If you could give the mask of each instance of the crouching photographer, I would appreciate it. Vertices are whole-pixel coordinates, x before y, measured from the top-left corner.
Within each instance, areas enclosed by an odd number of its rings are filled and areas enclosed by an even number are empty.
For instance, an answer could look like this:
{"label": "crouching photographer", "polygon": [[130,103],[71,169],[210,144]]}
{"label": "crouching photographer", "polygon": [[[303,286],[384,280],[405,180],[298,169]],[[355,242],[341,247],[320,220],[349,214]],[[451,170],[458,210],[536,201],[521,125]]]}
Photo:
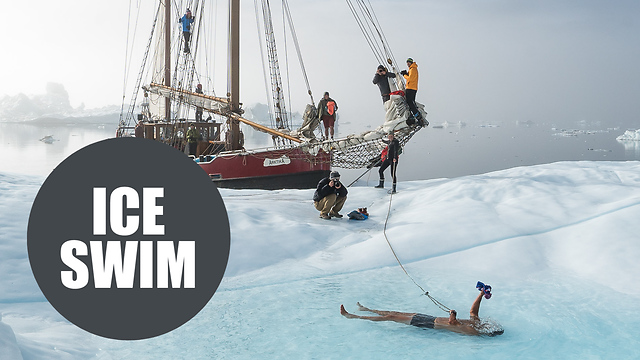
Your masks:
{"label": "crouching photographer", "polygon": [[338,213],[343,207],[347,197],[348,192],[346,188],[340,181],[340,174],[336,171],[331,172],[329,177],[324,178],[319,182],[313,197],[314,205],[317,210],[320,211],[320,218],[329,220],[333,217],[340,218],[344,216]]}

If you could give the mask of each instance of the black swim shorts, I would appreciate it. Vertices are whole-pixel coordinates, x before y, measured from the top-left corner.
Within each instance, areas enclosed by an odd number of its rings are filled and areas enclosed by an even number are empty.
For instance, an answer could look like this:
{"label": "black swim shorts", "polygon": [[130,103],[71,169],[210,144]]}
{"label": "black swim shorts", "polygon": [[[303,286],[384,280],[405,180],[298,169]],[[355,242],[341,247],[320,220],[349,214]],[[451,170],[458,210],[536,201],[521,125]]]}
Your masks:
{"label": "black swim shorts", "polygon": [[436,317],[430,316],[431,315],[420,314],[418,313],[413,316],[411,320],[410,325],[418,327],[429,328],[434,328],[434,325]]}

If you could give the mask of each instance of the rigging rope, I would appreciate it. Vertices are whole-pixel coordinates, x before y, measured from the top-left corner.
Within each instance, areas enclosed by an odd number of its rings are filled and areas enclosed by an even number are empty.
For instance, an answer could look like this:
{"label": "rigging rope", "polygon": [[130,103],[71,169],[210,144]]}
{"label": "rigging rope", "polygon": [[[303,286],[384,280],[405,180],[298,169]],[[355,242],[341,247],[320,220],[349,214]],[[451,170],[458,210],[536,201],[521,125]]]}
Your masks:
{"label": "rigging rope", "polygon": [[[349,7],[358,25],[375,57],[379,64],[389,64],[396,73],[398,66],[381,26],[370,2],[362,0],[346,0]],[[404,77],[400,77],[392,81],[404,84]],[[356,2],[355,6],[353,1]]]}
{"label": "rigging rope", "polygon": [[[368,173],[381,162],[381,159],[374,164],[368,167],[367,170],[358,177],[347,186],[347,187],[351,187],[354,184],[361,178]],[[368,180],[367,183],[368,185]]]}
{"label": "rigging rope", "polygon": [[[289,67],[288,50],[288,46],[286,32],[285,11],[283,5],[282,10],[282,22],[284,49],[284,60],[286,79],[286,85],[287,97],[282,100],[286,104],[288,99],[288,108],[286,105],[285,108],[292,109],[291,104],[291,91],[290,78]],[[283,92],[285,91],[283,83]]]}
{"label": "rigging rope", "polygon": [[[451,308],[449,308],[439,301],[431,296],[422,286],[417,283],[414,279],[407,271],[401,262],[391,244],[387,236],[386,232],[387,226],[391,211],[392,200],[393,196],[393,190],[390,194],[388,212],[386,217],[384,226],[383,230],[383,234],[387,243],[391,250],[396,260],[404,272],[418,288],[420,288],[424,295],[425,295],[438,307],[445,312],[449,312]],[[392,165],[392,179],[396,178],[397,165]]]}
{"label": "rigging rope", "polygon": [[260,22],[259,9],[258,5],[257,0],[254,0],[254,6],[255,10],[258,39],[260,49],[261,59],[265,89],[266,98],[268,103],[268,111],[270,123],[273,124],[275,123],[273,116],[273,112],[269,109],[273,109],[273,103],[270,94],[269,86],[267,78],[266,64],[264,48],[264,44],[262,36],[262,32],[260,28]]}
{"label": "rigging rope", "polygon": [[[375,13],[373,10],[371,12],[373,16],[372,21],[375,20],[376,27],[380,29],[381,42],[382,40],[383,44],[388,44],[388,42],[384,33],[381,29],[383,29],[382,28]],[[390,58],[391,62],[390,65],[397,68],[397,62],[389,46],[385,46],[386,49],[388,47],[388,57],[387,62]],[[369,0],[369,8],[373,9]]]}
{"label": "rigging rope", "polygon": [[[122,98],[121,111],[120,115],[119,124],[122,125],[123,121],[124,111],[124,107],[126,99],[126,92],[128,72],[128,67],[127,69],[128,62],[129,40],[129,35],[131,16],[131,0],[129,1],[128,16],[128,21],[126,37],[125,57],[124,62],[124,74],[123,85]],[[118,131],[118,136],[120,135]]]}
{"label": "rigging rope", "polygon": [[362,21],[358,15],[356,10],[350,0],[347,0],[347,3],[350,9],[354,16],[356,21],[364,36],[370,48],[374,54],[374,56],[379,63],[383,57],[377,50],[372,40],[369,36],[364,27],[364,25]]}
{"label": "rigging rope", "polygon": [[123,100],[122,107],[124,107],[124,100],[126,96],[126,89],[128,73],[128,66],[129,38],[130,38],[129,34],[130,30],[131,14],[131,0],[129,2],[128,15],[128,19],[127,17],[128,22],[126,36],[125,56],[124,63],[124,68],[123,91]]}
{"label": "rigging rope", "polygon": [[153,22],[150,36],[143,56],[142,65],[138,75],[132,96],[130,100],[129,108],[126,115],[123,113],[124,107],[124,103],[125,99],[123,97],[123,103],[119,121],[119,128],[116,136],[123,136],[125,128],[131,128],[130,123],[133,118],[133,114],[135,107],[137,96],[144,71],[149,52],[154,35],[156,25],[162,6],[160,2],[153,21]]}
{"label": "rigging rope", "polygon": [[303,60],[297,36],[295,29],[287,0],[283,0],[283,6],[289,26],[294,44],[301,68],[310,99],[312,104],[314,104],[312,93]]}

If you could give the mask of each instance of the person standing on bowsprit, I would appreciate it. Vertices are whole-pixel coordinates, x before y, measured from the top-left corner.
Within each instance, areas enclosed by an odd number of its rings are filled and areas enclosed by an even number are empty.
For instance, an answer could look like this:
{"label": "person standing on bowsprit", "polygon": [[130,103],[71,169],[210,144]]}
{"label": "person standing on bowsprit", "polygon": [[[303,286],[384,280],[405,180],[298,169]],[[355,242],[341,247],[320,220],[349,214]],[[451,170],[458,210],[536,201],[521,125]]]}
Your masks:
{"label": "person standing on bowsprit", "polygon": [[391,193],[396,193],[396,186],[397,180],[396,176],[397,166],[401,148],[398,140],[394,138],[394,135],[390,133],[388,136],[388,140],[381,140],[389,145],[382,151],[381,155],[381,159],[382,163],[379,170],[379,174],[380,178],[379,183],[375,188],[384,188],[384,171],[391,165],[391,172],[393,181]]}
{"label": "person standing on bowsprit", "polygon": [[382,65],[379,65],[373,79],[373,84],[379,85],[378,86],[384,103],[390,99],[390,94],[391,92],[389,80],[391,78],[395,78],[396,74],[392,72],[388,72],[386,68]]}
{"label": "person standing on bowsprit", "polygon": [[336,112],[338,109],[337,103],[330,97],[329,92],[325,92],[323,97],[320,101],[317,108],[318,112],[318,118],[322,120],[325,131],[325,139],[329,139],[329,133],[330,131],[332,141],[334,137],[334,128],[336,117]]}
{"label": "person standing on bowsprit", "polygon": [[404,70],[401,73],[407,81],[405,91],[405,97],[411,113],[415,118],[420,126],[425,126],[425,122],[424,119],[418,110],[415,101],[416,96],[418,88],[418,65],[414,62],[412,58],[408,58],[406,63],[409,69],[408,71]]}

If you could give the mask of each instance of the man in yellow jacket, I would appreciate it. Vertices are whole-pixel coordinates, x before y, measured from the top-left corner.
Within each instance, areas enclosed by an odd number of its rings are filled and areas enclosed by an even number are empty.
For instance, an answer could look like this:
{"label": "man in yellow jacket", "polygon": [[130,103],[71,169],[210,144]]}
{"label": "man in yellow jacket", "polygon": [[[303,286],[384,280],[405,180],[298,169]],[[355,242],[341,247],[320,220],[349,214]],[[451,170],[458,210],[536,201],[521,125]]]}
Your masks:
{"label": "man in yellow jacket", "polygon": [[406,62],[409,69],[408,72],[404,69],[401,73],[407,81],[405,91],[405,95],[409,108],[411,112],[418,122],[420,126],[425,126],[425,121],[418,110],[415,101],[416,96],[418,88],[418,65],[414,62],[412,58],[408,58]]}

